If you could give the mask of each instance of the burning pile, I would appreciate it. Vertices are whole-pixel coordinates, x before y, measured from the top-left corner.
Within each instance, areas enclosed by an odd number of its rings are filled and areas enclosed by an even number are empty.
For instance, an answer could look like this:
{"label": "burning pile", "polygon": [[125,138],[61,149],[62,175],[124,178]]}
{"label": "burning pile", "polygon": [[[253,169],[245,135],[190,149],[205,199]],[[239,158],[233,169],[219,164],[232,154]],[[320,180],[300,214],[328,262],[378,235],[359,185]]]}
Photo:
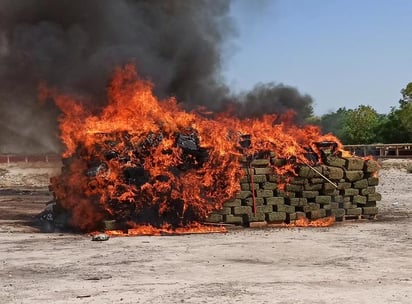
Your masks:
{"label": "burning pile", "polygon": [[181,110],[174,97],[160,102],[153,96],[151,83],[138,78],[134,66],[129,65],[122,69],[118,69],[108,89],[108,105],[98,113],[92,113],[73,98],[47,88],[42,89],[43,98],[52,97],[63,113],[60,118],[61,138],[67,148],[63,155],[63,173],[52,180],[51,189],[55,196],[57,210],[61,213],[69,214],[71,226],[83,231],[101,229],[104,222],[112,221],[123,229],[145,227],[152,229],[177,229],[194,227],[208,217],[215,210],[221,210],[224,203],[230,200],[241,190],[239,181],[246,174],[239,159],[245,157],[251,159],[266,153],[273,153],[283,162],[271,167],[277,175],[287,177],[279,183],[281,189],[291,176],[295,176],[296,163],[316,163],[321,161],[321,151],[316,142],[334,142],[339,153],[343,147],[333,135],[322,135],[316,126],[299,127],[291,123],[291,114],[280,117],[269,115],[257,120],[239,120],[226,114],[214,115],[210,113],[189,113]]}
{"label": "burning pile", "polygon": [[230,224],[249,225],[255,225],[274,224],[284,226],[330,226],[335,220],[367,218],[374,218],[378,211],[375,203],[381,199],[381,195],[375,191],[379,180],[377,176],[378,164],[375,160],[355,157],[344,157],[336,150],[336,144],[332,142],[321,142],[316,144],[321,152],[321,159],[317,160],[317,154],[308,153],[306,163],[296,163],[294,175],[290,172],[282,175],[277,174],[275,168],[284,164],[287,160],[276,157],[273,153],[251,160],[243,159],[243,164],[246,175],[240,179],[241,190],[237,194],[235,198],[225,203],[222,209],[212,213],[208,221],[214,223],[222,222]]}

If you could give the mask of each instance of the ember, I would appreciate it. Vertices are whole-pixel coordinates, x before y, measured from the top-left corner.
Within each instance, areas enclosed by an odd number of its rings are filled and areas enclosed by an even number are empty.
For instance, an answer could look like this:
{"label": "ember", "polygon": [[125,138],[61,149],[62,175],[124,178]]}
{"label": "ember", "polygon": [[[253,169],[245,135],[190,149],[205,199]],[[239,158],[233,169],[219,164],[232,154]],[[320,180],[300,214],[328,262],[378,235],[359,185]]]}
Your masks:
{"label": "ember", "polygon": [[[62,174],[52,180],[51,185],[58,206],[70,215],[71,226],[82,231],[104,230],[104,221],[112,220],[118,224],[122,234],[129,229],[127,234],[153,234],[205,230],[197,224],[204,221],[211,212],[222,208],[223,203],[234,197],[240,189],[239,180],[245,174],[239,159],[245,155],[250,158],[269,150],[285,162],[272,168],[280,175],[284,174],[295,175],[295,163],[314,163],[321,160],[323,151],[316,142],[333,142],[335,151],[342,151],[341,143],[332,135],[322,135],[316,126],[299,127],[290,123],[292,113],[279,117],[268,115],[256,120],[240,120],[225,114],[217,114],[212,118],[193,112],[182,111],[174,98],[158,101],[152,93],[152,84],[138,77],[133,65],[117,70],[108,89],[108,105],[97,114],[89,112],[82,104],[71,97],[62,95],[51,89],[42,88],[41,96],[52,97],[63,113],[60,118],[61,138],[67,149],[64,153]],[[306,158],[309,150],[313,158]]]}
{"label": "ember", "polygon": [[283,227],[327,227],[333,225],[335,222],[335,217],[331,216],[332,217],[327,217],[314,220],[310,220],[306,218],[303,217],[291,223],[287,224],[282,224]]}

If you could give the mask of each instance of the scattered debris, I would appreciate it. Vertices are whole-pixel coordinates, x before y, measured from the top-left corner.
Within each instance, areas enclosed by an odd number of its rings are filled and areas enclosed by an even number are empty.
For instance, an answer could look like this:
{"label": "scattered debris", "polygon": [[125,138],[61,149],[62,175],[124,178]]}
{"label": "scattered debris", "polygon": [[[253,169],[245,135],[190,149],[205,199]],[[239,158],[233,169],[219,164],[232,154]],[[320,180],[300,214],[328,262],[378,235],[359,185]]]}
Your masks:
{"label": "scattered debris", "polygon": [[93,235],[92,237],[92,241],[105,241],[109,240],[109,236],[108,235],[104,233],[99,233],[101,234]]}

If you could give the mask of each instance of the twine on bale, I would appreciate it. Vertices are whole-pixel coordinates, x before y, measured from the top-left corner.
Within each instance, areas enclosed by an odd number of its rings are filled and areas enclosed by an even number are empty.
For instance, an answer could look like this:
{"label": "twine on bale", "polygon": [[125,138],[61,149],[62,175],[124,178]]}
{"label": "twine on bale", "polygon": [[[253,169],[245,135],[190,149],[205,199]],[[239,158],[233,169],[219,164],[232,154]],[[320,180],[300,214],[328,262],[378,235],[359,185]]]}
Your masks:
{"label": "twine on bale", "polygon": [[334,183],[334,182],[329,179],[315,168],[309,164],[307,163],[304,164],[306,165],[315,172],[328,182],[334,186],[336,188],[338,188],[338,185]]}

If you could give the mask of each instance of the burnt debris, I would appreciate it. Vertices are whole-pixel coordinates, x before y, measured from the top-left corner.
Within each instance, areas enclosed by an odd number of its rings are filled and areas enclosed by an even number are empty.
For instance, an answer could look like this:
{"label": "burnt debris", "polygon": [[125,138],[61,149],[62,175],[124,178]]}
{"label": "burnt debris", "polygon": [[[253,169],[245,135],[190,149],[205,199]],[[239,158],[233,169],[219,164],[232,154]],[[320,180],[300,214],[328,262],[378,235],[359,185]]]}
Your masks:
{"label": "burnt debris", "polygon": [[[177,178],[187,171],[200,169],[209,156],[208,149],[201,146],[198,134],[194,129],[188,128],[179,133],[174,134],[175,141],[172,149],[161,149],[161,155],[175,158],[174,165],[163,169],[165,171],[155,174],[150,172],[151,163],[158,161],[153,155],[154,150],[158,149],[165,136],[160,132],[156,133],[151,132],[142,137],[138,138],[128,132],[108,133],[94,133],[95,142],[92,148],[79,146],[75,155],[63,159],[62,175],[52,179],[51,189],[55,197],[54,207],[49,207],[43,212],[41,219],[46,230],[51,230],[55,223],[55,218],[59,216],[56,212],[68,215],[65,223],[59,223],[60,228],[70,228],[73,222],[75,207],[70,204],[66,195],[81,189],[80,193],[73,194],[80,199],[87,199],[95,212],[101,214],[100,220],[90,227],[85,227],[85,230],[102,229],[106,220],[115,221],[121,229],[127,229],[130,223],[161,226],[167,223],[177,227],[186,225],[193,221],[202,220],[202,213],[191,206],[186,205],[182,199],[175,194],[179,192],[179,183]],[[66,182],[68,178],[74,178],[79,174],[79,182],[78,189],[67,189]],[[180,155],[171,155],[177,150]]]}

